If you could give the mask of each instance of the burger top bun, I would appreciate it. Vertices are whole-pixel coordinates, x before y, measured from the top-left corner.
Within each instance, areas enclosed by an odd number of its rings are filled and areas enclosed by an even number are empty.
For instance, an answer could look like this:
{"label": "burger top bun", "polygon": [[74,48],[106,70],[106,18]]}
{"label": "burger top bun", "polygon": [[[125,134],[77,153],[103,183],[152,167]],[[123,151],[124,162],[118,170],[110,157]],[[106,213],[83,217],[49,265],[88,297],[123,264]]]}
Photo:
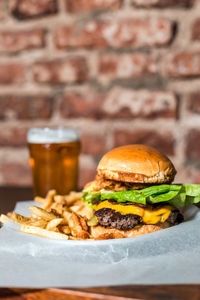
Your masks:
{"label": "burger top bun", "polygon": [[100,161],[97,170],[98,174],[106,179],[109,179],[119,181],[139,183],[169,183],[173,181],[176,174],[175,168],[170,160],[164,155],[155,149],[151,147],[138,144],[133,145],[128,145],[116,148],[115,148],[104,155]]}

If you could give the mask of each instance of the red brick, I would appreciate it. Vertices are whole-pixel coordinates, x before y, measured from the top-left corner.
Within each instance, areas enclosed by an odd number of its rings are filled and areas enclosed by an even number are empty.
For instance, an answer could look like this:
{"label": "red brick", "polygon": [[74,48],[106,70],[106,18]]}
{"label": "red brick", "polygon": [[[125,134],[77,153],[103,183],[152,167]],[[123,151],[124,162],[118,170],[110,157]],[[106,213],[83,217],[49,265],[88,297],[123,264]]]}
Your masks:
{"label": "red brick", "polygon": [[4,128],[4,129],[0,131],[0,146],[3,147],[1,146],[19,147],[26,146],[27,142],[26,136],[27,134],[27,129],[23,127],[21,128],[13,127],[11,128]]}
{"label": "red brick", "polygon": [[130,89],[125,89],[115,88],[109,93],[105,99],[104,106],[103,104],[104,111],[108,116],[116,118],[116,117],[121,118],[154,118],[166,117],[167,118],[176,118],[176,99],[174,95],[170,92],[152,91],[145,90],[141,91],[134,91]]}
{"label": "red brick", "polygon": [[18,19],[25,19],[34,18],[38,17],[51,15],[56,13],[58,9],[57,6],[57,0],[39,0],[41,1],[35,0],[9,0],[9,7],[12,14]]}
{"label": "red brick", "polygon": [[200,131],[197,129],[191,129],[187,136],[186,143],[186,157],[188,161],[191,161],[199,165],[200,161]]}
{"label": "red brick", "polygon": [[137,6],[142,7],[148,7],[152,6],[159,7],[166,7],[170,6],[175,7],[191,7],[193,5],[194,1],[195,0],[132,0],[132,3]]}
{"label": "red brick", "polygon": [[29,161],[22,163],[14,162],[8,162],[7,163],[1,162],[0,169],[0,177],[2,177],[3,184],[5,185],[9,185],[18,186],[16,185],[23,186],[27,186],[31,185],[32,181],[31,176],[31,171],[28,162]]}
{"label": "red brick", "polygon": [[200,18],[196,20],[195,21],[192,26],[192,39],[195,40],[200,40]]}
{"label": "red brick", "polygon": [[168,55],[164,58],[163,64],[164,70],[169,76],[176,77],[190,77],[199,76],[200,74],[200,52],[180,52],[176,53],[172,53]]}
{"label": "red brick", "polygon": [[1,20],[4,16],[4,4],[3,0],[0,0],[0,18]]}
{"label": "red brick", "polygon": [[101,136],[100,137],[97,133],[95,134],[87,134],[83,133],[81,136],[82,153],[94,155],[94,156],[101,155],[105,152],[106,152],[106,142],[105,137]]}
{"label": "red brick", "polygon": [[35,81],[43,83],[70,83],[83,82],[87,80],[89,75],[88,74],[88,67],[86,59],[82,57],[71,57],[63,60],[43,61],[37,62],[34,66],[33,70],[34,76]]}
{"label": "red brick", "polygon": [[24,81],[25,77],[25,66],[19,63],[0,63],[0,84],[9,84],[14,83],[16,84],[21,83]]}
{"label": "red brick", "polygon": [[12,118],[23,120],[45,119],[49,119],[51,117],[53,109],[53,98],[51,97],[39,95],[31,96],[27,95],[27,96],[22,95],[22,96],[7,95],[5,96],[0,96],[0,120],[6,119],[11,117]]}
{"label": "red brick", "polygon": [[55,33],[55,43],[58,48],[74,48],[78,47],[89,48],[96,48],[111,47],[113,48],[130,47],[161,46],[169,43],[172,37],[172,24],[169,20],[157,18],[147,19],[132,19],[122,20],[104,21],[100,20],[94,21],[90,21],[81,28],[74,24],[72,25],[59,27]]}
{"label": "red brick", "polygon": [[172,136],[169,132],[164,133],[166,134],[161,134],[155,131],[151,130],[144,129],[128,131],[119,129],[114,131],[114,147],[129,144],[143,144],[148,145],[154,147],[162,152],[167,155],[173,155],[174,153],[174,140]]}
{"label": "red brick", "polygon": [[113,8],[112,9],[120,8],[121,4],[122,1],[120,0],[79,0],[66,0],[66,7],[68,12],[73,13],[77,13],[88,12],[94,10],[100,10]]}
{"label": "red brick", "polygon": [[191,175],[189,171],[186,167],[182,166],[180,166],[176,165],[176,163],[174,164],[177,171],[176,178],[175,176],[175,181],[173,182],[178,183],[186,183],[193,182],[189,180],[193,180],[192,179]]}
{"label": "red brick", "polygon": [[74,118],[78,117],[87,118],[94,118],[98,119],[103,117],[102,110],[102,102],[97,99],[97,96],[91,91],[86,94],[71,92],[65,94],[61,102],[59,107],[61,116],[64,118],[70,118],[68,117]]}
{"label": "red brick", "polygon": [[67,118],[81,117],[101,119],[104,118],[159,118],[163,117],[168,118],[176,118],[176,98],[171,92],[151,91],[144,90],[140,91],[136,91],[130,89],[114,88],[106,93],[97,94],[90,92],[84,94],[72,93],[65,94],[65,95],[60,104],[60,113],[62,117]]}
{"label": "red brick", "polygon": [[29,31],[0,31],[0,52],[12,53],[24,50],[27,50],[41,48],[45,45],[44,34],[45,34],[43,30],[33,30]]}
{"label": "red brick", "polygon": [[175,182],[178,183],[200,183],[200,171],[196,168],[190,165],[186,166],[187,165],[183,165],[179,167],[175,165],[176,169],[177,169],[177,173],[175,178]]}
{"label": "red brick", "polygon": [[187,107],[190,112],[198,114],[200,113],[200,92],[196,92],[194,93],[193,93],[188,96],[187,103]]}
{"label": "red brick", "polygon": [[104,77],[105,78],[129,78],[140,77],[148,75],[152,75],[156,74],[157,70],[157,64],[155,59],[151,56],[146,54],[138,53],[136,54],[127,54],[119,55],[111,54],[107,54],[100,56],[99,61],[99,75]]}

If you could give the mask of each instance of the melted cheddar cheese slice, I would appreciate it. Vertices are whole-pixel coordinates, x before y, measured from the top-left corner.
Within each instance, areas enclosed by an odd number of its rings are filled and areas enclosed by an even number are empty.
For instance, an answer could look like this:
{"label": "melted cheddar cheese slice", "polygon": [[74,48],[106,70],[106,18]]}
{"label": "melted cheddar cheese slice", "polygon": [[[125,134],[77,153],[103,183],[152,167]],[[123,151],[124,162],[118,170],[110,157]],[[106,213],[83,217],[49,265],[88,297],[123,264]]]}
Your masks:
{"label": "melted cheddar cheese slice", "polygon": [[142,208],[138,206],[134,205],[121,205],[117,203],[115,204],[108,202],[110,201],[105,200],[93,206],[95,211],[99,210],[103,208],[110,208],[124,215],[129,214],[134,214],[139,216],[143,218],[142,219],[143,223],[148,224],[156,224],[159,222],[164,223],[168,218],[172,210],[172,207],[168,205],[169,206],[164,206],[160,208],[153,210],[145,208]]}

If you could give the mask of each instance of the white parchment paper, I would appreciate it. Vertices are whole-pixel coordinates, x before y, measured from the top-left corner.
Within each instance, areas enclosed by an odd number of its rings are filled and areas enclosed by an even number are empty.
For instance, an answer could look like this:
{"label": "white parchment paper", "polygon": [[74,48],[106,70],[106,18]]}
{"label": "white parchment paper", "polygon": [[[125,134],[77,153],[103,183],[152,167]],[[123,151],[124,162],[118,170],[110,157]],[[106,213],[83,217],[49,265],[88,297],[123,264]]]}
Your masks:
{"label": "white parchment paper", "polygon": [[[200,283],[200,210],[195,207],[191,207],[185,211],[190,220],[179,225],[157,232],[134,238],[99,241],[84,241],[52,240],[26,234],[19,232],[19,225],[8,222],[0,231],[0,286],[27,287],[77,287],[114,285],[129,284],[179,284]],[[28,207],[34,202],[26,201],[17,204],[16,211],[25,215],[29,214]]]}

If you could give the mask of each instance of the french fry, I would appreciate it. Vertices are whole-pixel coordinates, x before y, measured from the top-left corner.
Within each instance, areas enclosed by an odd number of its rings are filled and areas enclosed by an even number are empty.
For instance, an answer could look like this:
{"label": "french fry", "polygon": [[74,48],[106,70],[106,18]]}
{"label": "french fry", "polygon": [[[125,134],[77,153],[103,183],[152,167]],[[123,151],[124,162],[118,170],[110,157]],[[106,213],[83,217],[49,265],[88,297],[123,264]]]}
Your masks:
{"label": "french fry", "polygon": [[47,194],[45,203],[42,204],[42,208],[47,210],[50,209],[51,206],[53,202],[54,196],[56,195],[56,191],[54,190],[50,190]]}
{"label": "french fry", "polygon": [[30,222],[29,220],[26,224],[32,226],[43,228],[46,228],[47,224],[47,221],[40,219],[36,219],[30,218]]}
{"label": "french fry", "polygon": [[56,190],[52,189],[54,190],[49,190],[46,197],[47,199],[51,198],[52,199],[56,194]]}
{"label": "french fry", "polygon": [[41,198],[43,197],[36,196],[34,199],[34,201],[38,202],[42,204],[46,201],[46,198]]}
{"label": "french fry", "polygon": [[50,231],[49,231],[45,229],[40,229],[42,228],[26,225],[21,225],[20,227],[20,231],[26,233],[36,235],[42,237],[53,239],[68,239],[68,235],[63,234],[58,232]]}
{"label": "french fry", "polygon": [[67,234],[67,235],[71,233],[69,226],[65,225],[60,225],[59,224],[58,229],[65,234]]}
{"label": "french fry", "polygon": [[57,227],[63,220],[63,218],[56,218],[58,219],[53,219],[50,221],[49,222],[46,227],[47,230],[52,230],[56,228],[57,228]]}
{"label": "french fry", "polygon": [[84,204],[81,200],[75,203],[76,205],[70,207],[70,210],[74,212],[83,217],[86,217],[87,219],[91,219],[93,215],[93,210],[90,208],[84,205]]}
{"label": "french fry", "polygon": [[[30,217],[25,217],[21,215],[14,212],[7,215],[0,215],[0,222],[5,223],[7,220],[21,224],[20,229],[23,232],[48,238],[57,239],[62,239],[85,240],[91,239],[88,227],[90,223],[93,216],[93,210],[84,205],[81,199],[83,193],[72,192],[68,195],[63,196],[61,195],[57,195],[55,190],[50,190],[45,198],[39,197],[35,197],[35,201],[41,203],[41,207],[35,206],[28,207],[32,214]],[[89,226],[93,226],[92,224]]]}
{"label": "french fry", "polygon": [[54,197],[54,201],[57,203],[61,204],[65,204],[65,197],[60,195],[55,195]]}
{"label": "french fry", "polygon": [[4,224],[8,221],[10,220],[6,215],[2,214],[1,214],[0,218],[0,222]]}
{"label": "french fry", "polygon": [[78,212],[80,209],[80,207],[76,205],[70,207],[70,211],[77,213],[78,213]]}
{"label": "french fry", "polygon": [[89,238],[89,233],[86,231],[82,229],[79,218],[78,217],[75,213],[72,213],[72,214],[69,219],[69,226],[73,236],[80,238],[85,239]]}
{"label": "french fry", "polygon": [[68,223],[69,223],[71,215],[72,215],[72,213],[67,211],[64,211],[63,214],[64,218],[67,222]]}
{"label": "french fry", "polygon": [[14,212],[12,213],[8,213],[7,215],[10,221],[20,224],[23,224],[29,221],[31,219],[27,217],[25,217],[23,216]]}
{"label": "french fry", "polygon": [[75,192],[71,191],[69,195],[65,196],[65,199],[67,206],[71,206],[72,204],[78,200],[80,200],[83,194],[84,193],[79,192]]}
{"label": "french fry", "polygon": [[63,205],[60,203],[58,203],[54,202],[51,207],[51,212],[52,210],[56,211],[56,213],[61,215],[63,211]]}
{"label": "french fry", "polygon": [[82,228],[84,231],[88,231],[87,221],[85,217],[83,217],[79,216],[80,223]]}
{"label": "french fry", "polygon": [[93,209],[92,209],[89,207],[85,206],[81,211],[80,213],[81,215],[86,217],[88,220],[92,218],[94,216]]}
{"label": "french fry", "polygon": [[69,240],[83,240],[81,238],[73,236],[69,236]]}
{"label": "french fry", "polygon": [[70,206],[70,210],[76,213],[78,213],[86,206],[84,204],[81,200],[77,200],[79,201],[74,202],[72,206]]}
{"label": "french fry", "polygon": [[58,213],[55,209],[51,208],[48,212],[54,214],[56,218],[60,218],[62,215]]}
{"label": "french fry", "polygon": [[29,207],[29,209],[34,215],[47,221],[49,221],[57,217],[56,215],[51,212],[48,212],[44,209],[36,206],[33,206]]}

